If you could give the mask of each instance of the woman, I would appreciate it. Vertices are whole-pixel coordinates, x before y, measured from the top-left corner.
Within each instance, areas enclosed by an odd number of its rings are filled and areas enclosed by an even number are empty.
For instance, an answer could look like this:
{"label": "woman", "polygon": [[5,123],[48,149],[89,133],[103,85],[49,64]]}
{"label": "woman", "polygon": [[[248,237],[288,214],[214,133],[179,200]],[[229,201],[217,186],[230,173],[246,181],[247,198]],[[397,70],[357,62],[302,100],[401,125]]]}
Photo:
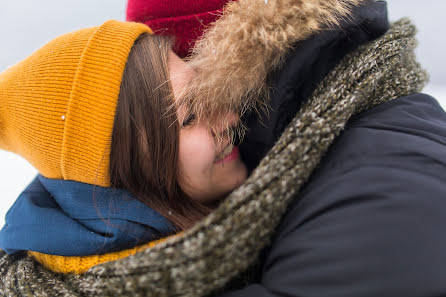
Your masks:
{"label": "woman", "polygon": [[[2,147],[22,155],[30,161],[41,173],[22,194],[8,213],[5,226],[0,234],[1,248],[10,254],[26,251],[47,267],[60,273],[83,272],[95,265],[136,251],[137,246],[185,230],[207,215],[221,198],[238,186],[246,179],[247,171],[226,127],[236,127],[239,118],[233,113],[227,113],[226,121],[213,124],[210,131],[202,119],[196,118],[183,106],[176,108],[175,102],[181,97],[184,86],[193,75],[184,62],[172,52],[170,38],[150,35],[150,29],[143,25],[110,21],[101,26],[64,35],[50,42],[27,59],[2,74],[2,98],[5,108],[3,115]],[[28,115],[27,121],[20,120]]]}
{"label": "woman", "polygon": [[[46,295],[141,296],[331,296],[424,296],[443,295],[446,290],[443,278],[446,243],[443,236],[445,192],[444,173],[446,121],[444,112],[433,98],[419,93],[427,77],[413,57],[415,29],[406,19],[389,26],[385,2],[380,1],[326,0],[273,1],[241,0],[227,4],[222,15],[196,45],[191,63],[196,73],[187,86],[185,101],[196,116],[230,104],[239,112],[250,106],[271,105],[270,116],[259,123],[244,122],[250,129],[244,142],[254,149],[245,148],[244,159],[255,168],[249,178],[204,219],[182,234],[127,258],[95,266],[81,275],[58,275],[47,271],[27,257],[2,257],[2,293]],[[270,102],[262,101],[269,90]],[[51,282],[51,288],[40,286]]]}

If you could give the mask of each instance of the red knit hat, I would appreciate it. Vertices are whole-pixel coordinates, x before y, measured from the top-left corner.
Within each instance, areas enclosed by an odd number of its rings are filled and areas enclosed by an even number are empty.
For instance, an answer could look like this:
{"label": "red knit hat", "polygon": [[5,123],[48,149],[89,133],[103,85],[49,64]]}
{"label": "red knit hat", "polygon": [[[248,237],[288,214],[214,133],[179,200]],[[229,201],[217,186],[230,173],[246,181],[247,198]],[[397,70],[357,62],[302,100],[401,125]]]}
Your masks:
{"label": "red knit hat", "polygon": [[225,4],[233,0],[138,0],[128,0],[127,9],[127,21],[140,22],[146,24],[153,30],[155,34],[175,36],[176,44],[174,50],[181,57],[185,57],[193,47],[196,40],[201,35],[208,24],[215,21]]}

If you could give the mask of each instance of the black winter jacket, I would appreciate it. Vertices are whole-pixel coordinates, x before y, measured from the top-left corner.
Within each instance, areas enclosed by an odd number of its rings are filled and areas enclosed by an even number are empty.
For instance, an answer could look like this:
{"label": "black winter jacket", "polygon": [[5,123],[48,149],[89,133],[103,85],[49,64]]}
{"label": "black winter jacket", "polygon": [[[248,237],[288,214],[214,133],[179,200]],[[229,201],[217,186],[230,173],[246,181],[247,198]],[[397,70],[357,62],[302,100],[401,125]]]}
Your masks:
{"label": "black winter jacket", "polygon": [[[446,282],[444,278],[446,270],[446,240],[443,234],[443,227],[446,223],[446,114],[434,98],[423,94],[415,94],[384,103],[352,118],[343,132],[335,141],[304,188],[294,199],[278,227],[271,246],[264,251],[256,282],[241,289],[221,296],[266,296],[441,296],[446,294]],[[241,146],[242,156],[251,169],[273,144],[289,121],[320,80],[349,50],[382,34],[388,27],[386,3],[376,2],[356,10],[354,22],[344,25],[345,30],[336,30],[322,33],[298,46],[288,58],[284,66],[272,78],[276,86],[271,96],[272,111],[268,120],[265,116],[262,124],[253,117],[245,120],[250,128],[246,141]]]}

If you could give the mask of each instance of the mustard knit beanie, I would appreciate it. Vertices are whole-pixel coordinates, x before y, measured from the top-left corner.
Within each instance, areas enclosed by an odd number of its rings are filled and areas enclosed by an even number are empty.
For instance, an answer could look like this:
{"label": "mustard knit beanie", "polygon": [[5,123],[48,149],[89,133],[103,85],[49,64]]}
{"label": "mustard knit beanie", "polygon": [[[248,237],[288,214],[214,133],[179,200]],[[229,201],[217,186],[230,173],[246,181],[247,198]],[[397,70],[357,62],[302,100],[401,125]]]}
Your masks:
{"label": "mustard knit beanie", "polygon": [[108,168],[112,133],[115,113],[123,71],[132,46],[137,38],[144,33],[152,33],[149,27],[142,24],[110,20],[98,27],[84,29],[63,35],[53,40],[22,61],[0,74],[0,149],[11,151],[20,155],[30,162],[42,175],[48,178],[79,181],[106,187],[110,185]]}

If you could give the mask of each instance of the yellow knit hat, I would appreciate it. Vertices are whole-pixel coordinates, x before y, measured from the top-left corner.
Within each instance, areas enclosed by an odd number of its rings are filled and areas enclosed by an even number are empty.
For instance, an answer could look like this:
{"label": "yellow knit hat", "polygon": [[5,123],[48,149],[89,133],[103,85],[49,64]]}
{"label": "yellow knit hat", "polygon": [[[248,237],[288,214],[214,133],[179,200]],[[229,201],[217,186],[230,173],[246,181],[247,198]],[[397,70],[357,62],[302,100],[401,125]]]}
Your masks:
{"label": "yellow knit hat", "polygon": [[143,33],[152,33],[149,27],[140,23],[121,22],[111,20],[98,27],[84,29],[63,35],[53,40],[24,60],[0,74],[0,149],[8,150],[18,154],[26,159],[43,175],[48,178],[71,180],[102,186],[110,186],[108,167],[113,124],[123,71],[131,48],[136,39]]}

